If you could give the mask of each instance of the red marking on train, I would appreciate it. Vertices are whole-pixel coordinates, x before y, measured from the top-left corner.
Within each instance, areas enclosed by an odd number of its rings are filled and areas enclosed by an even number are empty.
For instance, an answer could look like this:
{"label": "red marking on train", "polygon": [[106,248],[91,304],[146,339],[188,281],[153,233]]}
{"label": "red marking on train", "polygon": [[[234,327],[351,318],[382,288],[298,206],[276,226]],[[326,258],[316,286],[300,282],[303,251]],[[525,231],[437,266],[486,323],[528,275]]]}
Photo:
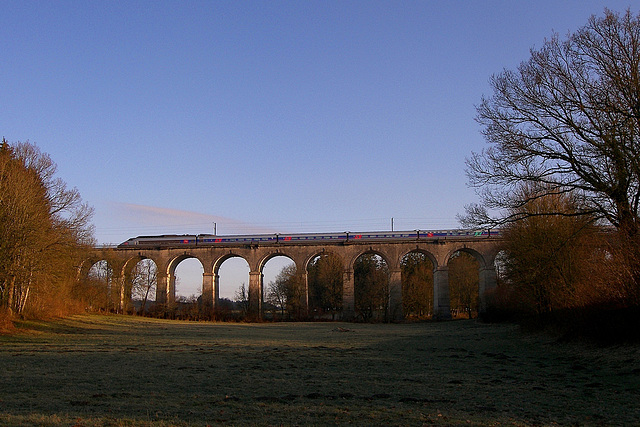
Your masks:
{"label": "red marking on train", "polygon": [[292,239],[292,237],[291,236],[287,236],[283,239],[286,241],[291,241]]}
{"label": "red marking on train", "polygon": [[362,235],[354,235],[354,239],[361,239],[362,237]]}
{"label": "red marking on train", "polygon": [[183,240],[184,245],[185,244],[189,243],[189,241],[187,240]]}
{"label": "red marking on train", "polygon": [[429,237],[433,237],[433,233],[427,233],[428,238]]}
{"label": "red marking on train", "polygon": [[222,242],[222,239],[220,238],[216,239],[215,238],[215,242],[219,243]]}

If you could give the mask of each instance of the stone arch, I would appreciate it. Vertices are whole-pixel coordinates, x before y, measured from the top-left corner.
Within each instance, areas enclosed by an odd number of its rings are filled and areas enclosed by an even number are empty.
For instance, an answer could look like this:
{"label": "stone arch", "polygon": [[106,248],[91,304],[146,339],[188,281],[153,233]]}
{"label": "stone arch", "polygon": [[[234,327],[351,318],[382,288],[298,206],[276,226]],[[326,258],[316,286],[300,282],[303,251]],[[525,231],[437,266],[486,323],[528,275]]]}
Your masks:
{"label": "stone arch", "polygon": [[206,264],[199,256],[195,255],[186,252],[182,254],[172,257],[169,261],[166,266],[166,274],[174,274],[177,266],[183,261],[187,259],[197,259],[204,268]]}
{"label": "stone arch", "polygon": [[[388,255],[381,251],[368,247],[370,248],[363,251],[359,251],[358,255],[353,259],[351,264],[353,271],[353,291],[354,311],[355,315],[365,321],[388,321],[394,316],[396,307],[398,298],[392,298],[392,294],[398,293],[391,290],[397,287],[397,280],[394,276],[399,276],[399,271],[395,271]],[[386,272],[378,270],[377,266],[370,269],[364,279],[358,275],[356,262],[361,258],[368,255],[372,255],[380,258],[385,267]],[[386,274],[386,277],[379,274]]]}
{"label": "stone arch", "polygon": [[261,258],[259,259],[257,267],[257,271],[262,273],[266,264],[271,260],[278,257],[284,257],[288,258],[295,263],[296,267],[299,269],[304,267],[304,265],[300,265],[300,261],[292,254],[287,251],[278,250],[274,252],[269,252]]}
{"label": "stone arch", "polygon": [[78,268],[78,279],[81,280],[87,278],[91,270],[97,263],[104,262],[114,271],[114,274],[119,272],[119,265],[121,262],[115,258],[107,256],[100,254],[96,254],[88,257],[83,260],[80,264]]}
{"label": "stone arch", "polygon": [[263,305],[268,295],[268,288],[269,283],[265,283],[265,268],[270,261],[282,257],[287,259],[295,265],[296,273],[296,291],[297,297],[291,301],[286,302],[288,307],[294,310],[288,314],[300,319],[307,317],[308,299],[308,287],[306,270],[304,268],[304,257],[296,256],[293,251],[281,250],[277,250],[266,253],[259,261],[258,266],[260,290],[257,294],[260,299],[261,312],[260,315],[262,316]]}
{"label": "stone arch", "polygon": [[480,271],[483,270],[484,258],[476,252],[467,248],[463,248],[451,253],[447,260],[449,295],[449,303],[452,316],[460,316],[477,317],[479,301]]}
{"label": "stone arch", "polygon": [[338,251],[330,250],[327,251],[324,247],[323,249],[316,250],[307,255],[304,261],[304,269],[307,270],[310,264],[313,260],[319,256],[326,255],[335,256],[341,260],[344,266],[344,256],[340,253]]}
{"label": "stone arch", "polygon": [[425,249],[419,247],[401,252],[399,258],[398,263],[401,264],[404,258],[411,253],[418,253],[423,254],[431,261],[434,271],[438,266],[438,261],[436,256],[431,252]]}
{"label": "stone arch", "polygon": [[[77,279],[83,287],[82,291],[85,295],[88,305],[96,309],[110,311],[115,311],[120,308],[119,299],[119,292],[118,288],[120,280],[119,279],[120,267],[117,259],[112,258],[101,254],[94,254],[84,259],[78,268],[78,275]],[[104,268],[106,277],[91,277],[91,273],[95,266],[104,262],[104,267],[97,267]]]}
{"label": "stone arch", "polygon": [[[486,294],[495,288],[497,282],[495,264],[495,259],[499,249],[495,247],[491,247],[481,246],[478,248],[464,246],[462,247],[455,247],[449,250],[445,259],[445,266],[442,270],[446,273],[446,289],[443,289],[444,285],[440,287],[440,295],[447,298],[447,310],[450,306],[449,297],[449,287],[448,264],[454,254],[458,252],[463,252],[472,256],[478,263],[478,314],[481,315],[486,312],[487,304]],[[448,318],[442,312],[443,318]]]}
{"label": "stone arch", "polygon": [[[320,250],[315,250],[307,256],[304,262],[305,268],[307,290],[308,312],[309,317],[314,318],[335,320],[336,316],[342,311],[342,305],[344,289],[345,273],[345,260],[341,253],[323,248]],[[325,283],[324,287],[320,286],[312,289],[313,280],[314,278],[309,271],[311,265],[314,260],[323,256],[332,257],[338,261],[340,266],[334,281],[330,279],[329,284]],[[315,285],[320,285],[316,281]]]}
{"label": "stone arch", "polygon": [[[204,281],[205,279],[205,289],[207,289],[207,295],[209,294],[208,289],[211,288],[212,292],[211,305],[216,314],[220,314],[221,309],[220,294],[221,284],[220,269],[224,263],[232,259],[239,259],[245,262],[250,273],[251,267],[248,259],[244,255],[231,251],[216,258],[211,266],[210,271],[213,273],[208,273],[205,269]],[[249,281],[243,285],[249,286]],[[243,291],[249,291],[246,287]]]}
{"label": "stone arch", "polygon": [[243,259],[248,264],[250,269],[249,260],[244,256],[233,252],[229,252],[215,259],[212,266],[210,270],[216,275],[219,274],[219,270],[223,263],[230,259],[237,258]]}
{"label": "stone arch", "polygon": [[[423,248],[417,247],[410,250],[405,251],[400,254],[400,277],[401,299],[400,304],[402,308],[402,318],[408,315],[421,316],[428,316],[432,315],[433,309],[434,285],[434,274],[438,266],[437,258],[434,254]],[[413,269],[408,273],[405,269],[405,260],[412,254],[419,254],[424,256],[426,261],[430,264],[430,270],[425,276],[421,266],[416,264],[412,265]]]}
{"label": "stone arch", "polygon": [[[173,257],[168,261],[162,272],[162,276],[166,277],[166,283],[162,290],[165,294],[161,300],[170,303],[174,303],[176,299],[176,294],[175,283],[176,277],[175,272],[178,265],[183,261],[187,259],[196,259],[204,269],[207,264],[199,256],[187,252]],[[204,281],[204,275],[203,278],[203,284],[202,289],[203,299],[209,299],[206,295],[207,291]],[[161,297],[160,293],[161,291],[159,282],[157,289],[157,301],[159,301]],[[161,275],[160,270],[157,275]]]}
{"label": "stone arch", "polygon": [[393,261],[395,261],[393,257],[381,250],[375,249],[371,246],[367,249],[362,250],[356,252],[349,260],[347,267],[349,270],[353,271],[354,265],[357,259],[364,255],[373,254],[381,257],[383,261],[384,261],[390,270],[394,264]]}
{"label": "stone arch", "polygon": [[77,280],[80,281],[86,279],[88,276],[89,271],[95,263],[101,260],[97,257],[90,257],[83,259],[78,267],[77,274]]}
{"label": "stone arch", "polygon": [[474,257],[478,263],[479,269],[483,269],[487,264],[484,254],[473,248],[465,247],[461,247],[459,248],[455,248],[449,251],[446,256],[445,261],[445,265],[449,265],[448,264],[454,254],[458,252],[463,252],[468,254]]}
{"label": "stone arch", "polygon": [[[126,312],[132,309],[131,304],[133,296],[133,288],[134,282],[133,271],[140,262],[146,260],[152,261],[155,265],[157,274],[159,274],[160,270],[160,265],[157,259],[153,257],[145,255],[139,252],[136,255],[130,256],[124,260],[121,273],[122,283],[120,290],[120,302],[121,310]],[[157,288],[157,282],[156,284],[156,290]],[[157,275],[156,276],[157,281]]]}

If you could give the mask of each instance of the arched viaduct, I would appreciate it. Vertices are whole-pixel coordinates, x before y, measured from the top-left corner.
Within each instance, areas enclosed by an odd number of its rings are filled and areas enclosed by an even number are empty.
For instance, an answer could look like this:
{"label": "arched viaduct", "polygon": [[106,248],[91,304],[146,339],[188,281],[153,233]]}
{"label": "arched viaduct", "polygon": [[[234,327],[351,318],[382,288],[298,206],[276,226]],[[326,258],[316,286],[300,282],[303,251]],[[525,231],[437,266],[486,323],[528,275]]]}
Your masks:
{"label": "arched viaduct", "polygon": [[[188,258],[198,258],[204,269],[202,287],[202,303],[207,309],[215,311],[219,298],[219,269],[223,262],[230,258],[237,257],[243,258],[249,265],[249,304],[251,313],[258,317],[262,315],[263,268],[270,259],[279,256],[286,256],[294,262],[303,282],[307,284],[307,267],[314,258],[324,253],[330,253],[339,257],[344,265],[342,317],[345,321],[355,316],[354,285],[354,263],[359,256],[368,253],[377,254],[385,260],[390,271],[389,284],[389,312],[394,320],[403,318],[402,304],[401,261],[410,252],[421,252],[430,259],[434,267],[434,290],[433,307],[434,317],[441,319],[450,319],[448,261],[456,251],[464,251],[474,256],[479,265],[479,279],[480,313],[486,310],[485,292],[496,286],[495,258],[499,250],[500,237],[482,238],[465,237],[449,239],[435,239],[428,241],[406,241],[319,243],[289,243],[282,241],[277,243],[229,244],[222,246],[198,246],[162,248],[109,248],[97,249],[81,266],[79,274],[85,277],[91,267],[96,261],[107,260],[113,271],[112,282],[119,291],[121,308],[125,298],[125,289],[130,289],[130,273],[137,262],[144,259],[152,259],[158,268],[156,303],[169,303],[175,300],[175,271],[178,264]],[[309,287],[305,286],[301,303],[304,310],[307,306]]]}

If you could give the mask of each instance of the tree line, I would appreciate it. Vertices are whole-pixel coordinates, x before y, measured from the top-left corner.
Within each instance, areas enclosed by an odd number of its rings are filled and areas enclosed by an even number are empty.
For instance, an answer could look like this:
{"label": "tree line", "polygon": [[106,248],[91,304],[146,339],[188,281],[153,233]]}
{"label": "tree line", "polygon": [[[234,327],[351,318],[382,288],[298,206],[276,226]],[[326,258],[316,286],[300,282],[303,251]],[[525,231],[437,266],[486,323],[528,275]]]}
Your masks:
{"label": "tree line", "polygon": [[93,245],[93,229],[90,223],[93,210],[83,202],[77,189],[68,187],[63,180],[55,176],[56,165],[47,154],[41,152],[38,147],[27,142],[10,144],[3,138],[0,148],[0,309],[4,317],[12,317],[18,315],[61,315],[82,306],[81,297],[78,293],[76,278],[78,263],[87,248]]}

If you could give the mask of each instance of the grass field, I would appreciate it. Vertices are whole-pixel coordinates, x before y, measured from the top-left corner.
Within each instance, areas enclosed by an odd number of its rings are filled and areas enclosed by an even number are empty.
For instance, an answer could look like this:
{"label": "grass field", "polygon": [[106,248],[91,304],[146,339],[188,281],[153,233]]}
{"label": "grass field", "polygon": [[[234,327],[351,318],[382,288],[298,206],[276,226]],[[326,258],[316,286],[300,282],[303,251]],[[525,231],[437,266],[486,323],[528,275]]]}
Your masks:
{"label": "grass field", "polygon": [[517,425],[640,425],[640,349],[637,345],[600,348],[578,343],[558,343],[546,335],[524,335],[513,325],[489,325],[472,321],[408,324],[285,323],[260,324],[190,323],[120,316],[80,316],[65,320],[30,324],[32,331],[11,336],[0,336],[0,425],[139,426],[196,425],[422,425],[426,424]]}

